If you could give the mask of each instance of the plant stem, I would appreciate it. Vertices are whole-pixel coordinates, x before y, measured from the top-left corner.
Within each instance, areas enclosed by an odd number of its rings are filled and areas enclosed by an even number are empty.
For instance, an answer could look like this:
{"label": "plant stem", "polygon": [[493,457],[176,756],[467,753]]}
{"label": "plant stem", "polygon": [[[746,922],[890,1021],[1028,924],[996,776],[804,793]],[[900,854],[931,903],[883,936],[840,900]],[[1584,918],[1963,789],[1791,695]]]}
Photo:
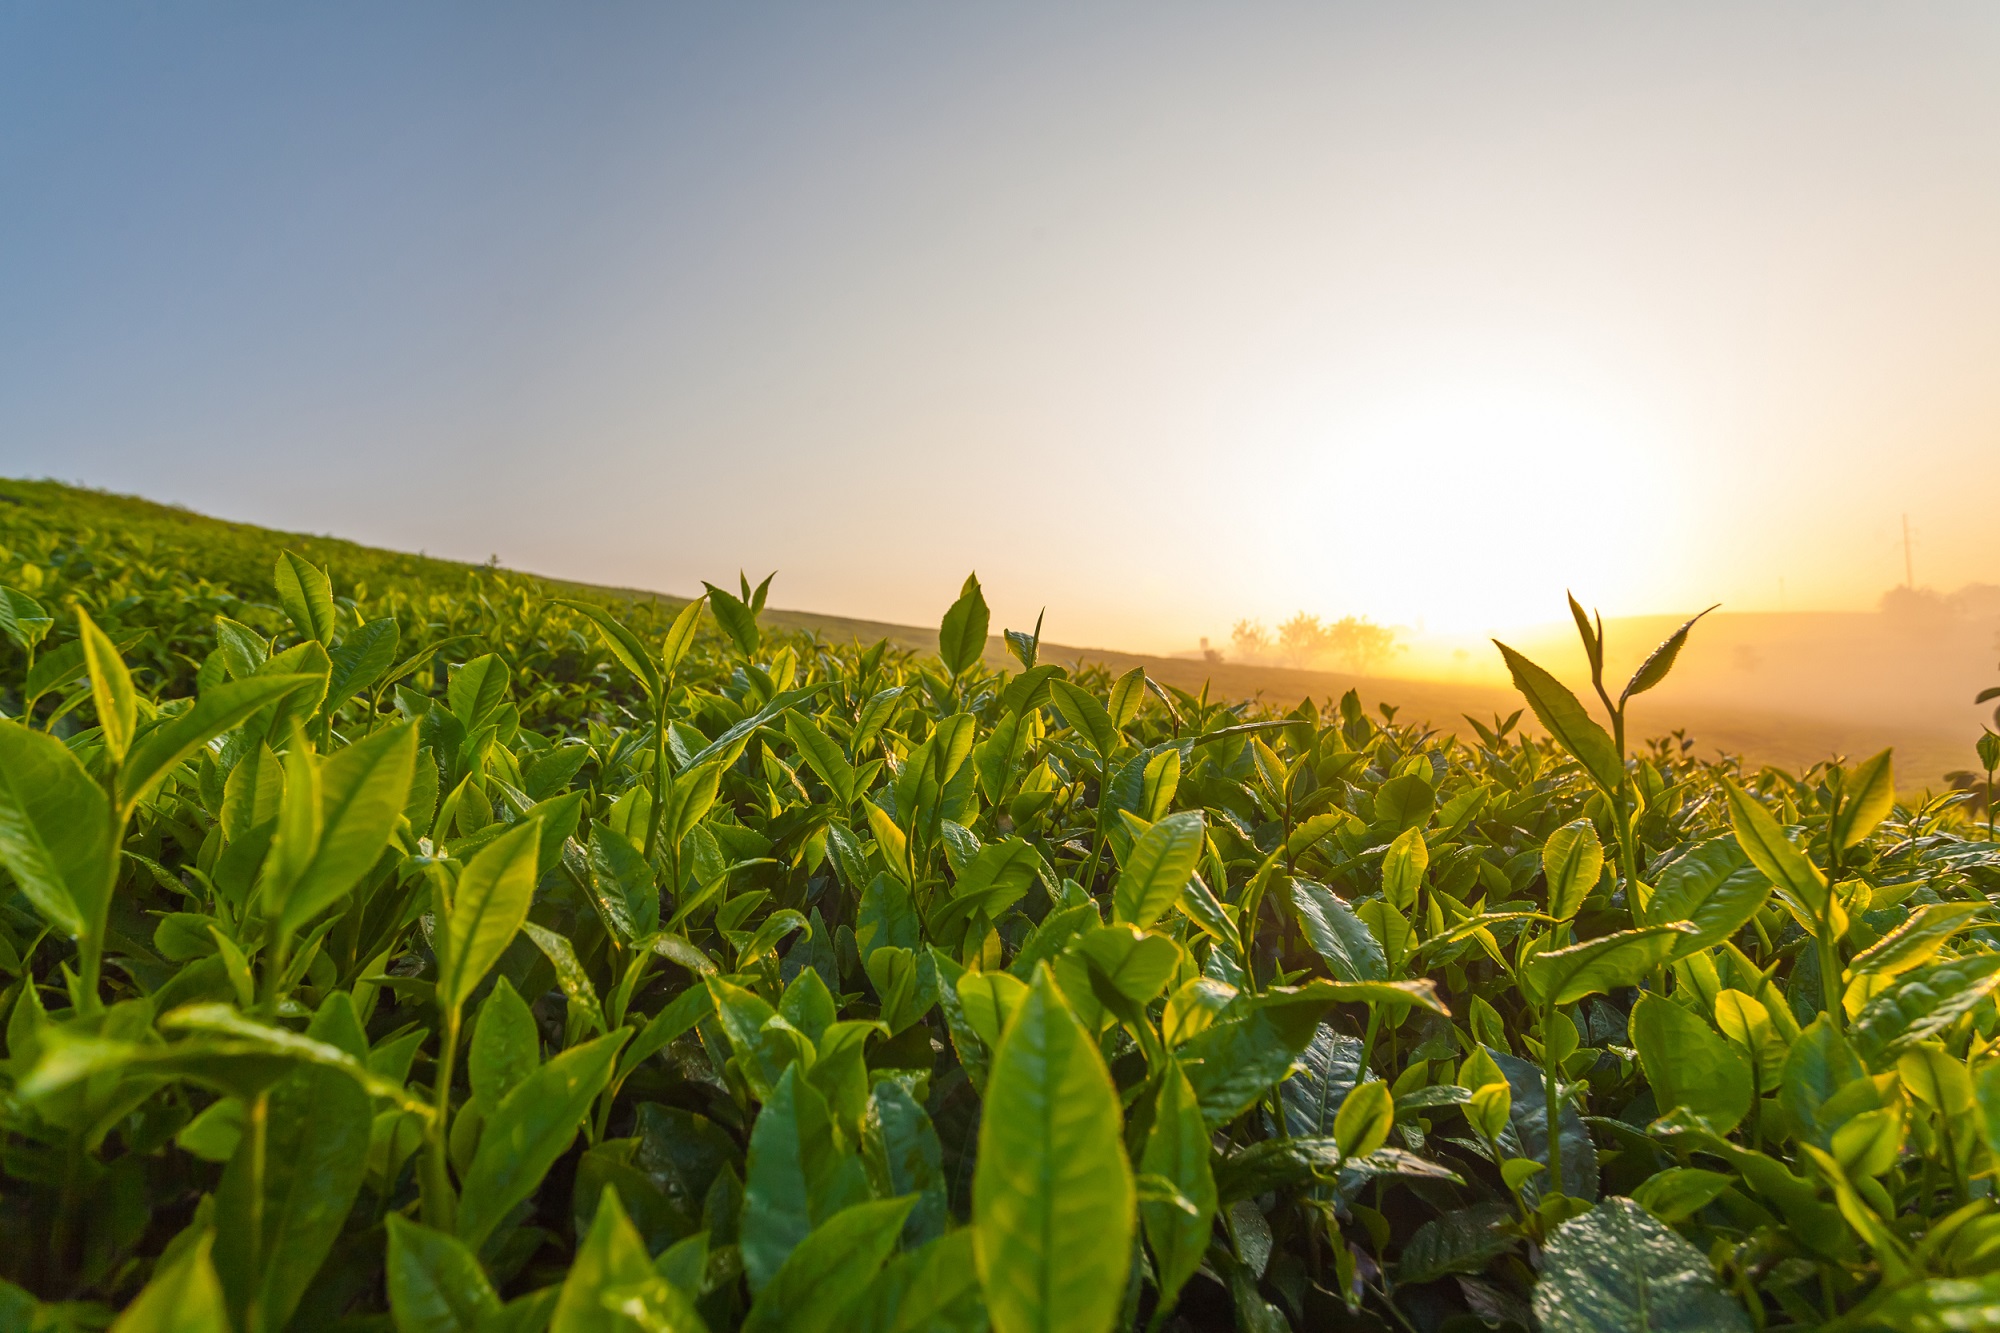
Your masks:
{"label": "plant stem", "polygon": [[[99,994],[103,945],[103,920],[86,922],[78,937],[79,963],[79,1010],[86,1016],[101,1012],[102,1006]],[[118,765],[112,764],[104,780],[109,822],[109,854],[102,900],[106,914],[115,893],[121,865],[122,845],[127,815],[117,798]]]}
{"label": "plant stem", "polygon": [[1836,1031],[1844,1030],[1844,1009],[1838,945],[1832,926],[1840,878],[1841,849],[1837,830],[1842,801],[1836,795],[1827,826],[1828,851],[1827,900],[1820,918],[1817,942],[1824,1004]]}
{"label": "plant stem", "polygon": [[447,1010],[444,1037],[439,1057],[434,1096],[434,1117],[428,1133],[425,1174],[422,1190],[422,1212],[427,1225],[449,1232],[455,1228],[455,1203],[450,1182],[447,1148],[451,1088],[461,1021],[456,1005]]}
{"label": "plant stem", "polygon": [[665,804],[667,707],[663,689],[656,710],[653,784],[653,797],[644,844],[643,855],[650,866],[655,852]]}
{"label": "plant stem", "polygon": [[1556,1063],[1551,1053],[1553,1049],[1552,1032],[1556,1008],[1552,1001],[1544,1006],[1542,1026],[1544,1067],[1545,1111],[1548,1145],[1549,1195],[1564,1194],[1564,1174],[1560,1148],[1559,1088]]}
{"label": "plant stem", "polygon": [[1837,1032],[1844,1028],[1843,988],[1841,984],[1838,947],[1833,937],[1829,911],[1820,923],[1817,942],[1824,1004]]}
{"label": "plant stem", "polygon": [[[262,1274],[266,1257],[261,1253],[264,1234],[264,1213],[268,1150],[269,1092],[259,1094],[250,1107],[245,1130],[250,1136],[250,1158],[251,1182],[249,1190],[251,1217],[250,1221],[251,1273]],[[263,1333],[263,1312],[260,1292],[253,1288],[245,1314],[246,1333]]]}

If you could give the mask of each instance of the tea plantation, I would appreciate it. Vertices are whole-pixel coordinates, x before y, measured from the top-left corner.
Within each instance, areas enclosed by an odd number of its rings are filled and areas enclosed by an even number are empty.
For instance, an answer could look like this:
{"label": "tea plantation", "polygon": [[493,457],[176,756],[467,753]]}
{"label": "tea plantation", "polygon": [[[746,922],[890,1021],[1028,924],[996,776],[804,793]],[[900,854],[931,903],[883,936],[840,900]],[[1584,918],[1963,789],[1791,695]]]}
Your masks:
{"label": "tea plantation", "polygon": [[[1524,711],[1452,734],[1346,697],[1281,713],[1041,660],[1035,634],[1007,630],[1008,668],[989,665],[989,615],[976,578],[943,614],[935,654],[776,632],[759,623],[768,587],[738,578],[689,604],[634,600],[511,574],[254,530],[49,483],[0,482],[0,1090],[0,1329],[156,1333],[625,1333],[1210,1330],[2000,1329],[2000,1024],[1999,845],[1950,798],[1900,806],[1889,756],[1793,774],[1709,762],[1645,734],[1644,696],[1701,637],[1685,626],[1630,681],[1561,682],[1505,648]],[[1598,624],[1576,611],[1587,651],[1602,663]]]}

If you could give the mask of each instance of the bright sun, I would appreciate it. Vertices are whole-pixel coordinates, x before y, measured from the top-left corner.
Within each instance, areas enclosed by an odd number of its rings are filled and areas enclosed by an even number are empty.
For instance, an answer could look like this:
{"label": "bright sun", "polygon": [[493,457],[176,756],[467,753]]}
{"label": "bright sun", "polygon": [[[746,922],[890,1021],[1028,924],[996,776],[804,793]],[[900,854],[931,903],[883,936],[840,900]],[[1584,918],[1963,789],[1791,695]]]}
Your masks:
{"label": "bright sun", "polygon": [[1301,605],[1353,611],[1442,632],[1470,632],[1561,617],[1565,589],[1610,611],[1647,608],[1669,594],[1680,492],[1658,430],[1633,414],[1587,394],[1507,384],[1461,382],[1422,393],[1399,395],[1345,420],[1302,460],[1319,503],[1300,528],[1287,564],[1317,585],[1299,588]]}

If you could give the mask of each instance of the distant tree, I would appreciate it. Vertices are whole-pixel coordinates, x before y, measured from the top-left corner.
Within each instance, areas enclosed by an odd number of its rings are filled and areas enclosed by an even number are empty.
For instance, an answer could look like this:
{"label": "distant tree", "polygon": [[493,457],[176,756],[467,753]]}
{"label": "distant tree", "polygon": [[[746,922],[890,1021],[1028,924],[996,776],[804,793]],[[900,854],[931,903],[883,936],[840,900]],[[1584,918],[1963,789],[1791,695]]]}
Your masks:
{"label": "distant tree", "polygon": [[1347,616],[1327,627],[1325,633],[1325,642],[1332,655],[1350,670],[1358,674],[1369,674],[1386,660],[1398,647],[1395,629],[1376,624],[1365,617]]}
{"label": "distant tree", "polygon": [[1301,610],[1278,627],[1278,645],[1286,661],[1295,668],[1306,668],[1325,651],[1328,645],[1328,632],[1317,616],[1310,615]]}
{"label": "distant tree", "polygon": [[1237,661],[1255,661],[1267,656],[1271,647],[1270,636],[1260,621],[1245,619],[1237,622],[1232,631],[1231,638],[1232,648]]}

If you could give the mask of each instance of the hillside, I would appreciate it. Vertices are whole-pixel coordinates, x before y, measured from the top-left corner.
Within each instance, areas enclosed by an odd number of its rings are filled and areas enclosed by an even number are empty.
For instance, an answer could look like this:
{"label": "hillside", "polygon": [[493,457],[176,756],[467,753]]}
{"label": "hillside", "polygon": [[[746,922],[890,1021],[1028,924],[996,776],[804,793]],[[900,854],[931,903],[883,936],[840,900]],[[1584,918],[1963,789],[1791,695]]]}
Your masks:
{"label": "hillside", "polygon": [[[1896,625],[1879,616],[1717,615],[1702,622],[1669,683],[1634,707],[1635,724],[1644,736],[1684,731],[1701,755],[1738,754],[1749,764],[1800,768],[1835,754],[1859,757],[1894,746],[1902,785],[1912,790],[1940,785],[1944,772],[1970,767],[1979,714],[1966,703],[1987,677],[1993,628],[1981,623]],[[78,532],[110,533],[138,550],[172,559],[189,574],[260,596],[278,550],[288,548],[335,569],[341,582],[418,592],[462,581],[476,566],[366,546],[328,536],[285,532],[207,517],[175,506],[47,481],[0,480],[0,505],[23,507]],[[1446,731],[1462,728],[1461,715],[1509,714],[1522,705],[1514,690],[1484,681],[1378,676],[1128,653],[1111,648],[1044,643],[1044,660],[1099,663],[1117,673],[1141,666],[1160,683],[1222,699],[1257,698],[1284,706],[1308,696],[1324,701],[1354,688],[1371,707],[1383,703]],[[773,608],[764,613],[765,623],[841,642],[881,640],[922,652],[936,648],[936,629]],[[1626,672],[1679,622],[1674,617],[1648,616],[1609,620],[1610,675]],[[1523,630],[1516,644],[1574,683],[1584,678],[1582,657],[1566,624]],[[541,577],[554,588],[673,610],[687,599],[649,590],[599,586]],[[997,633],[986,654],[996,665],[1010,660]]]}

